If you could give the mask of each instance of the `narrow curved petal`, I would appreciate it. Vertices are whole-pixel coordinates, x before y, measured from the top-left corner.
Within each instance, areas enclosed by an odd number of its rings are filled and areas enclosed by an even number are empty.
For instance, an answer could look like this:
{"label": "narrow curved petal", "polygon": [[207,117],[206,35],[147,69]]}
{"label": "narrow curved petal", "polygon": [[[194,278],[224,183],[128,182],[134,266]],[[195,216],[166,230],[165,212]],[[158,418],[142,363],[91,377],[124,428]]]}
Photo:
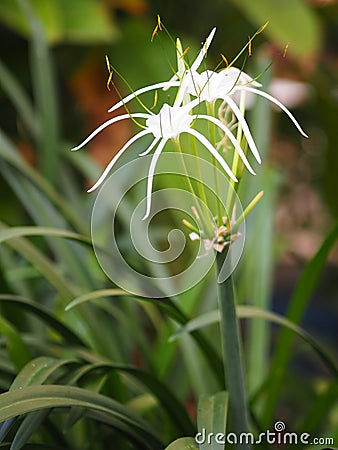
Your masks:
{"label": "narrow curved petal", "polygon": [[198,55],[192,65],[191,68],[192,71],[196,71],[198,69],[207,53],[207,51],[212,41],[216,31],[216,27],[215,29],[214,27],[206,39]]}
{"label": "narrow curved petal", "polygon": [[169,88],[173,86],[173,83],[179,82],[179,78],[177,74],[174,74],[170,80],[166,82],[163,88],[163,91],[167,91]]}
{"label": "narrow curved petal", "polygon": [[140,156],[144,156],[150,153],[152,150],[158,143],[161,139],[162,138],[157,138],[153,140],[153,141],[147,149],[143,152],[138,155]]}
{"label": "narrow curved petal", "polygon": [[173,78],[172,80],[164,82],[157,83],[153,85],[148,86],[141,88],[130,94],[111,107],[108,111],[109,112],[110,112],[114,111],[127,103],[135,98],[139,95],[146,92],[157,89],[167,88],[178,86],[180,85],[180,81],[175,81]]}
{"label": "narrow curved petal", "polygon": [[[194,77],[198,77],[197,69],[198,69],[207,53],[207,51],[213,39],[214,35],[216,31],[216,28],[213,28],[211,32],[206,39],[198,55],[194,61],[190,68],[186,69],[185,73],[181,74],[181,84],[174,105],[176,106],[181,105],[188,88],[189,84],[193,81]],[[198,96],[198,90],[196,94]],[[183,74],[183,79],[182,77]]]}
{"label": "narrow curved petal", "polygon": [[298,130],[304,137],[308,137],[308,135],[303,131],[301,127],[297,121],[291,113],[279,100],[263,91],[261,91],[257,89],[245,86],[238,87],[239,90],[243,90],[254,93],[263,97],[269,100],[275,104],[287,114]]}
{"label": "narrow curved petal", "polygon": [[232,172],[227,164],[210,142],[206,139],[204,135],[195,130],[191,128],[186,132],[191,134],[197,138],[210,152],[220,164],[232,180],[236,182],[238,181],[234,174]]}
{"label": "narrow curved petal", "polygon": [[91,192],[95,190],[98,186],[100,186],[107,176],[111,169],[112,169],[116,162],[128,148],[131,145],[136,141],[142,137],[151,133],[147,130],[142,130],[142,131],[138,133],[130,139],[127,142],[116,154],[113,158],[109,163],[96,183],[86,192]]}
{"label": "narrow curved petal", "polygon": [[141,113],[135,113],[131,114],[125,114],[114,117],[105,122],[97,128],[80,144],[72,149],[72,151],[75,151],[80,149],[85,146],[88,142],[103,130],[109,126],[110,125],[121,120],[122,120],[130,118],[149,118],[150,116],[149,114]]}
{"label": "narrow curved petal", "polygon": [[147,219],[150,213],[151,205],[151,200],[153,181],[154,174],[157,162],[162,151],[167,141],[163,139],[159,144],[153,155],[149,169],[148,174],[147,184],[146,203],[146,212],[143,218],[141,219],[143,220]]}
{"label": "narrow curved petal", "polygon": [[196,115],[196,118],[209,120],[215,124],[223,130],[228,137],[240,156],[240,157],[245,165],[251,174],[256,175],[245,155],[241,147],[232,132],[218,119],[213,117],[214,116],[202,115]]}
{"label": "narrow curved petal", "polygon": [[249,146],[255,158],[260,165],[261,163],[261,159],[256,145],[254,141],[248,125],[242,113],[233,99],[228,96],[224,96],[223,99],[229,105],[239,122],[240,123]]}

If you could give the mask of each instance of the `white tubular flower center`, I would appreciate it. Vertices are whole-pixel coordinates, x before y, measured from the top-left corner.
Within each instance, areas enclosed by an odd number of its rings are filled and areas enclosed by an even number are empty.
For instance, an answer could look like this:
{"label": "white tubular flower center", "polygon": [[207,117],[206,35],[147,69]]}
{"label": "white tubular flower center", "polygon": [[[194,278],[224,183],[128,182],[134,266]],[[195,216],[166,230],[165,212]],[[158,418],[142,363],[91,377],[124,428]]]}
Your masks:
{"label": "white tubular flower center", "polygon": [[164,104],[159,113],[148,118],[146,122],[146,125],[149,131],[153,134],[155,138],[161,138],[166,140],[177,137],[181,133],[185,131],[189,130],[193,117],[189,114],[187,109],[182,107],[174,106],[173,107],[167,104]]}

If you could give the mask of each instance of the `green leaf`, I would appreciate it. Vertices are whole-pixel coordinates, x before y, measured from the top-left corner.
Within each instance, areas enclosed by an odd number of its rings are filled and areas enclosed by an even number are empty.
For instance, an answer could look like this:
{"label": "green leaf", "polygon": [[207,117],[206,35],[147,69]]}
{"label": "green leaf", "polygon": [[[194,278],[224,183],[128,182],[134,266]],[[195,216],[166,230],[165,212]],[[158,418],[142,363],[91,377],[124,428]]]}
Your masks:
{"label": "green leaf", "polygon": [[61,367],[67,364],[74,364],[75,360],[62,359],[58,359],[47,357],[42,356],[32,360],[28,363],[23,368],[17,376],[10,387],[10,391],[15,390],[22,389],[23,387],[39,385],[44,383],[51,375]]}
{"label": "green leaf", "polygon": [[[338,369],[332,357],[327,353],[326,349],[319,344],[312,336],[300,327],[286,318],[275,313],[250,306],[237,306],[237,314],[240,319],[263,319],[282,326],[298,335],[309,344],[318,355],[333,374],[338,376]],[[190,321],[171,336],[170,340],[174,340],[180,337],[182,333],[192,332],[199,329],[219,322],[220,318],[218,309],[206,313]]]}
{"label": "green leaf", "polygon": [[[179,432],[186,434],[194,433],[194,427],[187,413],[185,408],[172,392],[160,381],[154,376],[149,373],[131,366],[104,362],[90,365],[86,374],[93,370],[103,369],[110,370],[114,370],[125,373],[131,376],[148,388],[152,395],[156,397],[164,410],[166,411]],[[86,357],[85,353],[82,353],[82,357]],[[87,355],[90,359],[90,355]]]}
{"label": "green leaf", "polygon": [[[8,245],[12,247],[26,259],[32,263],[49,282],[53,285],[60,295],[62,300],[67,303],[70,299],[74,297],[75,290],[73,286],[71,288],[69,283],[60,273],[55,264],[50,261],[47,257],[25,238],[15,238],[8,241]],[[0,224],[0,229],[3,229],[3,225]]]}
{"label": "green leaf", "polygon": [[[222,362],[212,346],[197,331],[192,334],[208,362],[215,375],[215,376],[222,386],[223,378],[223,373]],[[156,304],[157,307],[161,309],[172,319],[181,324],[187,323],[187,319],[172,299],[168,298],[154,301],[153,299],[148,299],[144,297],[140,298],[133,298],[133,300],[140,302],[148,302],[152,304]],[[72,302],[66,306],[66,310],[69,310],[75,306],[86,302],[96,300],[103,297],[121,295],[116,293],[120,290],[112,289],[108,289],[106,290],[99,290],[86,294],[84,294],[72,300]],[[122,291],[123,295],[126,295],[127,298],[132,298],[126,294]],[[166,344],[166,349],[168,348]]]}
{"label": "green leaf", "polygon": [[[61,367],[67,364],[74,364],[75,361],[69,360],[60,360],[48,357],[39,357],[29,362],[21,371],[15,379],[10,388],[10,391],[23,388],[23,387],[43,384],[51,376]],[[11,450],[20,450],[49,414],[51,409],[29,412],[20,425],[16,433],[12,443]]]}
{"label": "green leaf", "polygon": [[290,44],[289,51],[295,56],[301,58],[309,58],[315,55],[319,49],[320,45],[320,30],[319,21],[313,9],[302,0],[257,0],[254,2],[251,0],[232,0],[233,4],[240,9],[253,23],[258,29],[269,20],[269,24],[264,32],[282,49],[288,44]]}
{"label": "green leaf", "polygon": [[[7,137],[0,128],[0,155],[3,160],[4,161],[12,166],[26,177],[47,197],[56,205],[60,208],[65,218],[79,230],[85,234],[86,232],[86,228],[74,212],[71,206],[52,186],[39,172],[32,167],[28,165],[18,152],[15,146]],[[1,164],[0,169],[5,176],[9,172],[9,167],[5,164]]]}
{"label": "green leaf", "polygon": [[[287,319],[295,323],[299,323],[310,298],[315,288],[327,260],[328,255],[337,241],[338,237],[338,221],[332,229],[313,258],[308,262],[303,271],[291,298],[287,314]],[[284,379],[289,361],[290,362],[292,345],[294,341],[294,337],[287,328],[282,330],[278,339],[271,366],[269,377],[269,391],[264,410],[264,422],[268,427],[272,421],[274,416],[274,412],[279,396],[284,383]],[[314,340],[310,337],[310,343],[313,347],[321,356],[332,371],[337,375],[337,369],[334,363],[327,363],[331,360],[327,356],[325,351],[319,347]]]}
{"label": "green leaf", "polygon": [[26,311],[40,318],[46,325],[50,327],[58,333],[67,343],[67,344],[80,346],[84,344],[77,335],[73,333],[73,331],[64,324],[52,314],[50,312],[47,308],[40,304],[31,300],[27,299],[23,297],[6,294],[2,294],[0,297],[0,303],[4,303],[13,304],[17,307]]}
{"label": "green leaf", "polygon": [[109,11],[108,6],[103,3],[92,0],[72,0],[71,2],[67,0],[58,0],[59,8],[63,15],[63,39],[69,41],[82,44],[96,42],[111,42],[117,39],[117,31],[114,24],[111,11]]}
{"label": "green leaf", "polygon": [[46,418],[50,413],[52,409],[47,409],[40,411],[35,411],[30,413],[24,418],[14,436],[10,450],[21,450],[32,435],[38,430],[40,426]]}
{"label": "green leaf", "polygon": [[146,449],[157,450],[163,447],[163,444],[154,431],[150,429],[146,423],[136,415],[129,411],[126,407],[111,399],[100,394],[94,393],[82,388],[65,386],[59,386],[43,385],[41,386],[32,386],[26,387],[5,393],[0,395],[0,422],[16,416],[25,414],[30,412],[48,408],[69,407],[73,406],[86,408],[86,415],[113,427],[127,436],[133,441],[138,444],[139,448]]}
{"label": "green leaf", "polygon": [[[70,450],[70,448],[68,447],[63,446],[53,445],[34,443],[27,443],[23,448],[23,450]],[[10,444],[4,443],[6,444],[0,444],[0,449],[3,450],[12,450],[11,448],[11,444]]]}
{"label": "green leaf", "polygon": [[[20,227],[12,227],[4,229],[0,229],[0,243],[13,238],[25,236],[49,236],[60,237],[68,239],[75,240],[86,243],[91,246],[91,240],[89,237],[85,236],[66,230],[59,229],[55,228],[34,226],[24,226]],[[4,225],[1,221],[0,225]]]}
{"label": "green leaf", "polygon": [[[242,338],[239,326],[239,318],[237,314],[234,287],[234,281],[232,275],[218,284],[218,296],[220,316],[221,346],[225,371],[225,379],[226,387],[229,397],[229,416],[231,419],[231,429],[238,435],[242,433],[247,433],[250,431],[249,418],[249,408],[248,395],[245,384],[244,369],[244,362],[242,356]],[[230,255],[231,247],[227,250],[217,254],[216,258],[218,273],[221,274],[222,268],[226,259]],[[240,446],[235,444],[234,449],[251,450],[252,446],[248,443],[244,443]]]}
{"label": "green leaf", "polygon": [[[31,134],[33,138],[37,138],[40,131],[38,122],[32,105],[26,94],[16,80],[14,74],[10,73],[9,69],[0,61],[0,85],[11,101],[16,109],[26,127]],[[13,1],[12,4],[16,4]]]}
{"label": "green leaf", "polygon": [[317,398],[306,412],[305,416],[298,428],[300,430],[319,430],[321,426],[326,426],[330,411],[335,412],[333,411],[337,411],[338,387],[338,378],[336,378],[321,390],[321,391]]}
{"label": "green leaf", "polygon": [[95,291],[85,294],[82,295],[74,299],[66,306],[65,310],[67,311],[81,304],[89,301],[93,301],[98,299],[106,297],[123,296],[130,296],[130,293],[127,292],[121,289],[104,289],[96,291]]}
{"label": "green leaf", "polygon": [[[197,418],[198,428],[198,433],[195,438],[200,445],[200,450],[224,450],[225,446],[225,443],[220,443],[225,441],[228,406],[228,392],[220,392],[212,396],[204,395],[200,397],[198,404]],[[210,434],[214,437],[208,443],[208,438],[204,438]],[[220,439],[215,439],[216,435],[218,435]]]}
{"label": "green leaf", "polygon": [[167,450],[199,450],[199,446],[198,446],[193,438],[189,437],[184,437],[176,440],[164,449]]}
{"label": "green leaf", "polygon": [[30,27],[31,36],[30,43],[30,63],[32,76],[34,96],[41,130],[41,134],[36,142],[38,147],[37,159],[40,170],[45,177],[54,185],[59,168],[59,151],[60,144],[59,137],[58,106],[54,75],[49,51],[41,25],[35,14],[31,4],[28,0],[17,0],[18,3]]}
{"label": "green leaf", "polygon": [[30,353],[26,345],[22,339],[19,333],[12,324],[9,323],[5,318],[0,315],[0,333],[6,338],[7,344],[7,351],[10,356],[11,360],[17,369],[21,369],[31,358]]}
{"label": "green leaf", "polygon": [[[56,0],[50,1],[30,0],[29,3],[33,10],[43,29],[49,43],[54,44],[63,41],[69,41],[77,43],[87,43],[105,41],[111,41],[116,35],[116,31],[113,25],[108,8],[104,3],[97,2],[96,0]],[[29,36],[29,25],[25,17],[19,7],[16,1],[10,0],[2,0],[0,11],[0,19],[9,26],[13,28],[19,33],[25,36]]]}

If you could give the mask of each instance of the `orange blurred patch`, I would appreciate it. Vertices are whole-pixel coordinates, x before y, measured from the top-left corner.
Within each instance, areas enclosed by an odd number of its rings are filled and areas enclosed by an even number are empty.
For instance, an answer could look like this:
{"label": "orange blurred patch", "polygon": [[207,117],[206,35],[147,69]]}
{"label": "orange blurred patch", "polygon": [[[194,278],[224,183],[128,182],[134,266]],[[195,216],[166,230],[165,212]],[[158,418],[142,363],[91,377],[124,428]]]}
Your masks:
{"label": "orange blurred patch", "polygon": [[[104,61],[90,60],[80,68],[70,81],[70,88],[77,103],[83,112],[85,119],[85,123],[86,133],[89,134],[96,128],[105,121],[113,117],[121,114],[122,108],[109,114],[107,110],[120,99],[113,88],[109,92],[106,87],[107,73]],[[131,136],[131,126],[129,121],[125,120],[108,127],[100,133],[91,141],[86,145],[90,153],[95,160],[104,168],[117,152]]]}
{"label": "orange blurred patch", "polygon": [[150,11],[147,2],[143,0],[105,0],[105,3],[112,7],[114,9],[120,9],[128,13],[136,15],[141,15],[145,14]]}

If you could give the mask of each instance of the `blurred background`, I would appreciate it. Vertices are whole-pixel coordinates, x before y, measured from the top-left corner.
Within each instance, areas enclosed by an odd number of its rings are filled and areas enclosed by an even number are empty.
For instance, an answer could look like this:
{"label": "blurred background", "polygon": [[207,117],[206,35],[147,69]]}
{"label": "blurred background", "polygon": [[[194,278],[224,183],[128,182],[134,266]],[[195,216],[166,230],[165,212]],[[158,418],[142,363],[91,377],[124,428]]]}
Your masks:
{"label": "blurred background", "polygon": [[[260,74],[264,89],[279,99],[290,109],[309,136],[308,140],[301,138],[286,116],[264,101],[255,103],[249,113],[264,161],[247,191],[257,192],[264,185],[266,198],[253,214],[248,223],[248,256],[239,269],[249,279],[262,252],[268,257],[260,262],[268,280],[255,287],[250,282],[238,293],[243,302],[247,301],[250,290],[255,288],[263,306],[285,314],[291,293],[305,264],[314,254],[338,217],[338,2],[334,0],[172,0],[167,2],[158,0],[0,0],[0,127],[2,131],[1,170],[1,220],[10,225],[27,225],[38,222],[33,213],[22,206],[23,194],[15,183],[15,173],[9,170],[13,155],[3,150],[6,138],[12,142],[23,160],[45,177],[61,196],[66,190],[71,206],[75,212],[81,207],[86,211],[89,229],[92,200],[87,198],[86,189],[94,180],[99,167],[104,167],[133,132],[133,126],[127,122],[107,129],[83,150],[90,157],[96,172],[80,156],[69,153],[72,147],[82,141],[87,134],[110,117],[106,110],[119,99],[114,89],[108,90],[106,84],[108,76],[105,54],[133,89],[170,78],[172,74],[167,58],[175,65],[173,44],[163,35],[150,40],[159,15],[174,39],[179,36],[193,55],[213,27],[217,26],[217,33],[208,54],[209,61],[219,62],[221,52],[230,63],[259,27],[269,21],[268,27],[252,42],[252,56],[247,59],[244,71],[253,76]],[[338,284],[338,247],[331,252],[320,282],[303,317],[303,326],[323,341],[333,352],[337,352]],[[313,374],[317,369],[301,350],[294,369],[299,374]],[[122,96],[130,92],[129,86],[115,74],[114,80]],[[72,196],[75,187],[84,193],[80,197]],[[22,91],[29,97],[28,105],[22,98]],[[287,380],[292,382],[294,372],[290,371]],[[82,165],[82,170],[74,170],[74,165]],[[292,394],[286,401],[292,406]]]}

